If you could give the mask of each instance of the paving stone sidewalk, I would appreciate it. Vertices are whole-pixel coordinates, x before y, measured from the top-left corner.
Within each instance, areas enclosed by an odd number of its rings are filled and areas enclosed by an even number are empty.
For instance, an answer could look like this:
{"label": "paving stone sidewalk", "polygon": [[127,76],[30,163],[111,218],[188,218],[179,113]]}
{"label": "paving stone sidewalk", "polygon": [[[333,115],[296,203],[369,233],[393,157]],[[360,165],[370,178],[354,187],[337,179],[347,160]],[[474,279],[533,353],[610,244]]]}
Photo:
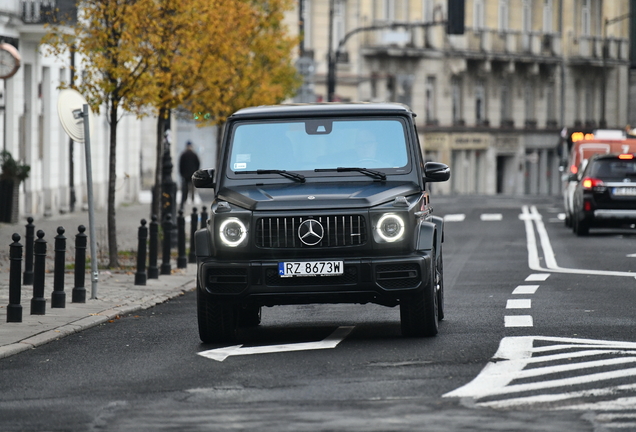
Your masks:
{"label": "paving stone sidewalk", "polygon": [[[20,242],[24,245],[26,218],[15,225],[0,223],[0,358],[7,357],[22,351],[27,350],[93,326],[115,319],[120,315],[151,307],[195,288],[196,264],[188,264],[187,269],[176,269],[176,260],[171,260],[172,274],[160,275],[158,279],[148,279],[146,286],[134,286],[138,229],[142,218],[149,220],[149,204],[137,204],[118,208],[116,213],[118,248],[119,252],[126,252],[122,264],[124,269],[115,271],[99,270],[96,298],[91,298],[92,291],[90,271],[90,265],[87,265],[85,282],[86,294],[86,303],[71,303],[74,281],[73,270],[66,270],[64,287],[66,295],[66,308],[51,308],[51,296],[53,289],[54,241],[59,225],[66,229],[64,235],[67,239],[66,263],[74,263],[74,242],[79,224],[86,225],[88,235],[88,212],[81,211],[33,221],[36,230],[44,230],[47,243],[47,255],[45,285],[46,315],[30,315],[30,306],[33,293],[33,286],[21,286],[22,323],[7,323],[6,313],[9,302],[9,246],[14,232],[21,236]],[[106,212],[97,212],[95,222],[99,265],[108,263]],[[161,265],[161,251],[159,251],[159,265]],[[22,273],[25,266],[22,261]],[[90,249],[88,245],[87,256]]]}

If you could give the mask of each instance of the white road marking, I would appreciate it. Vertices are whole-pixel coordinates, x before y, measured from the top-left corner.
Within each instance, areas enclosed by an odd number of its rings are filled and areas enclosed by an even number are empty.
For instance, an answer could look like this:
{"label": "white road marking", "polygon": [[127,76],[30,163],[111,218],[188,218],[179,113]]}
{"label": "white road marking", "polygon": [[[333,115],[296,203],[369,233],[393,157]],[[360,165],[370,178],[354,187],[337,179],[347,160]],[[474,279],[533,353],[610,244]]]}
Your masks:
{"label": "white road marking", "polygon": [[[636,364],[636,343],[584,339],[535,336],[505,337],[492,359],[484,368],[477,377],[467,384],[442,396],[474,398],[477,406],[500,408],[547,403],[571,399],[576,400],[576,405],[560,405],[557,409],[604,410],[633,410],[636,402],[634,397],[617,397],[636,390],[636,383],[617,385],[604,385],[603,381],[610,381],[619,378],[636,377],[636,368],[615,369],[619,365]],[[565,378],[547,379],[529,383],[511,384],[518,380],[531,377],[540,377],[565,372],[575,373]],[[603,387],[573,392],[558,392],[564,387],[586,384],[598,383]],[[599,402],[581,403],[581,397],[615,396],[615,400],[604,400]],[[588,372],[596,368],[605,368],[612,365],[614,370],[580,374],[575,372]],[[552,391],[552,393],[536,394],[529,396],[517,395],[523,392],[535,392],[539,390]],[[544,367],[525,367],[537,363],[546,363]],[[545,355],[541,353],[567,350],[569,351]],[[601,354],[604,358],[614,354],[612,358],[598,359]],[[489,398],[488,402],[478,402],[484,398]],[[547,362],[556,362],[560,363],[552,366]],[[514,394],[518,396],[511,398],[505,398]],[[492,400],[499,396],[501,400]],[[564,364],[564,359],[571,362]]]}
{"label": "white road marking", "polygon": [[448,214],[450,215],[445,215],[443,219],[444,219],[445,222],[460,222],[465,220],[465,214]]}
{"label": "white road marking", "polygon": [[[518,216],[525,223],[528,254],[528,264],[531,270],[573,274],[583,274],[607,276],[615,276],[636,278],[636,274],[632,272],[609,271],[595,270],[562,268],[557,265],[555,257],[547,232],[543,223],[541,214],[537,211],[536,206],[532,206],[529,212],[528,205],[522,206],[522,213]],[[539,235],[544,257],[545,267],[540,264],[538,249],[533,222],[536,224],[536,228]]]}
{"label": "white road marking", "polygon": [[567,218],[566,217],[565,213],[559,213],[557,216],[557,217],[559,221],[563,221]]}
{"label": "white road marking", "polygon": [[539,287],[539,285],[520,285],[515,288],[512,293],[513,295],[522,294],[534,294]]}
{"label": "white road marking", "polygon": [[516,315],[514,316],[504,316],[504,323],[505,327],[533,327],[533,320],[532,316],[528,315]]}
{"label": "white road marking", "polygon": [[230,356],[260,354],[312,350],[335,348],[342,340],[344,340],[353,329],[353,326],[341,326],[330,335],[322,341],[301,343],[273,345],[257,347],[245,347],[238,345],[215,349],[199,352],[198,354],[204,357],[219,361],[223,361]]}
{"label": "white road marking", "polygon": [[509,299],[508,301],[507,299],[506,309],[527,309],[531,308],[531,300],[529,299]]}
{"label": "white road marking", "polygon": [[498,214],[481,214],[480,216],[480,220],[483,221],[501,221],[502,219],[502,214],[496,213]]}
{"label": "white road marking", "polygon": [[524,280],[527,281],[545,281],[551,275],[548,273],[535,273],[530,275]]}
{"label": "white road marking", "polygon": [[627,257],[632,257],[636,258],[636,253],[634,254],[628,254]]}

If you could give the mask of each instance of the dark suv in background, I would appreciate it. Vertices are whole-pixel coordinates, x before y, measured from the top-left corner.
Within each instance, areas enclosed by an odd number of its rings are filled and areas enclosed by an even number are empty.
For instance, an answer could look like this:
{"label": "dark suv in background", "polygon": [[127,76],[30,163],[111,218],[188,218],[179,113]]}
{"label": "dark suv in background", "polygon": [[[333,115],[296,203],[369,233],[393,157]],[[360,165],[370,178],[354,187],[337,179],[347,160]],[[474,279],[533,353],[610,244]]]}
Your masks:
{"label": "dark suv in background", "polygon": [[624,227],[636,224],[636,158],[634,154],[622,154],[618,155],[599,155],[592,157],[582,173],[574,193],[573,206],[573,231],[578,235],[587,235],[591,227]]}
{"label": "dark suv in background", "polygon": [[400,308],[402,334],[409,336],[435,336],[443,314],[443,219],[433,215],[427,183],[449,180],[450,170],[446,165],[434,162],[424,163],[412,112],[402,104],[333,104],[283,105],[242,109],[228,118],[216,169],[199,170],[192,179],[197,188],[214,188],[215,194],[207,227],[196,232],[195,247],[197,258],[197,308],[200,339],[205,343],[230,341],[236,337],[237,327],[259,325],[262,306],[317,303],[371,303]]}

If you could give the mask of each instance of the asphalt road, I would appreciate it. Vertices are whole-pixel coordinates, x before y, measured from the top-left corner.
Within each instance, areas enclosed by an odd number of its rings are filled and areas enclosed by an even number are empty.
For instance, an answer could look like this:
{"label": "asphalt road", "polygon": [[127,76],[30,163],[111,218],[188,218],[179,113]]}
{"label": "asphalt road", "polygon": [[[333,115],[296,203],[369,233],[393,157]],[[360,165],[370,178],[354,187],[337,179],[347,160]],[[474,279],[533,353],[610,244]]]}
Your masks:
{"label": "asphalt road", "polygon": [[444,255],[446,314],[438,336],[419,340],[400,336],[399,310],[372,305],[317,305],[264,308],[261,327],[241,330],[237,347],[199,344],[194,293],[0,361],[0,431],[154,431],[159,430],[372,431],[491,431],[636,430],[636,312],[633,307],[636,299],[636,256],[635,232],[594,231],[586,238],[576,237],[559,219],[559,199],[483,197],[433,199],[435,214],[447,216]]}

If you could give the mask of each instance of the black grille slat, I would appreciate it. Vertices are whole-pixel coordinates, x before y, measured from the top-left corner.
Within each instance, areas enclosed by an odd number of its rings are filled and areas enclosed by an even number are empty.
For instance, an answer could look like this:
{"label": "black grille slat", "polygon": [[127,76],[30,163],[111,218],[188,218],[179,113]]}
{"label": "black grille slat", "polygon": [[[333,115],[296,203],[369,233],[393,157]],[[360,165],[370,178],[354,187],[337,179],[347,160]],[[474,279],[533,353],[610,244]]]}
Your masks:
{"label": "black grille slat", "polygon": [[[310,248],[354,246],[365,244],[367,240],[366,221],[363,215],[339,215],[337,216],[322,216],[315,218],[307,216],[283,217],[266,217],[258,219],[255,225],[257,231],[254,236],[256,247],[277,249],[282,248]],[[320,222],[324,229],[324,237],[318,244],[310,246],[306,245],[299,240],[297,231],[300,224],[310,218]]]}

